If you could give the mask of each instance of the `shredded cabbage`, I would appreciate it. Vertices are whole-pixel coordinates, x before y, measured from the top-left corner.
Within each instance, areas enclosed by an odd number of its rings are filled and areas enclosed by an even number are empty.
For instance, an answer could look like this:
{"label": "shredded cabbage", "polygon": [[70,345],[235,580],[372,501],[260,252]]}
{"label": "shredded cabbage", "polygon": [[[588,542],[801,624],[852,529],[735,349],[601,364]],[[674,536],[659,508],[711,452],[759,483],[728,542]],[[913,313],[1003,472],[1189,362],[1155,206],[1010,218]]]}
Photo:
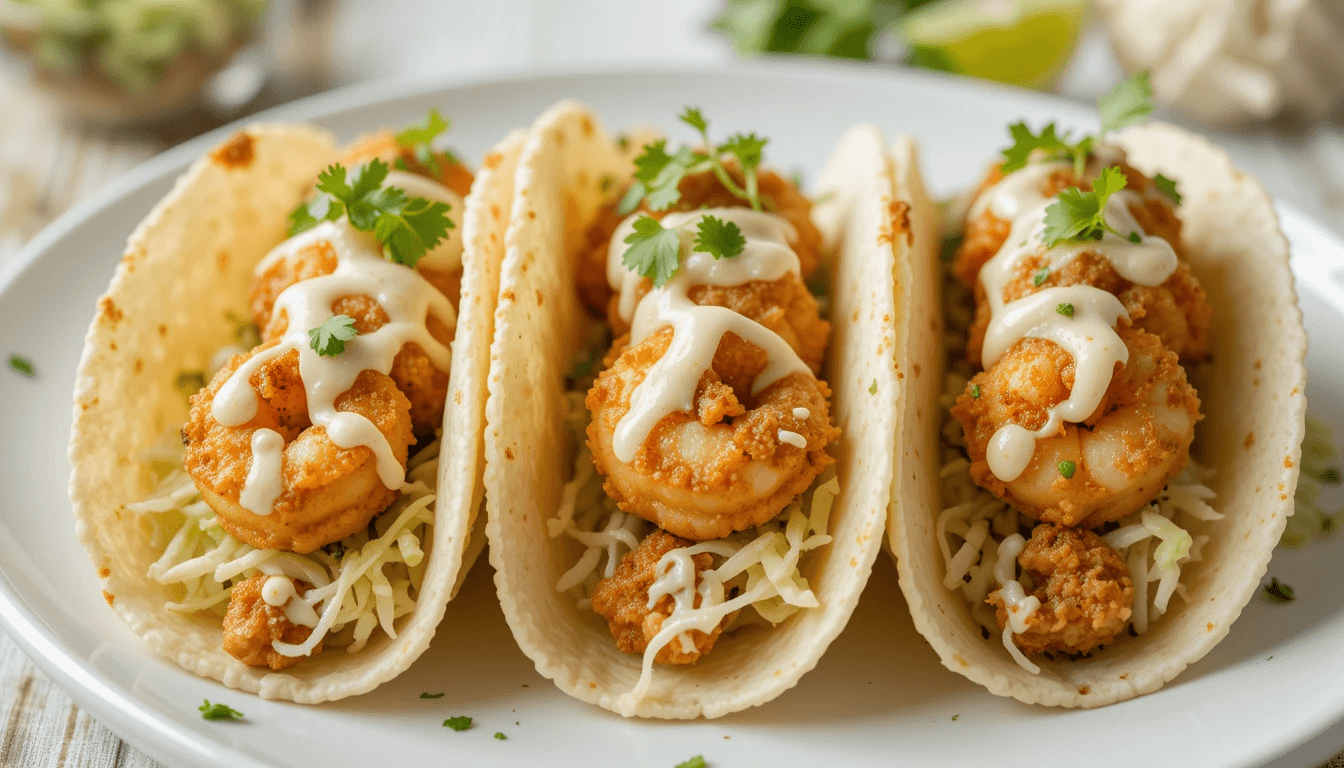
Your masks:
{"label": "shredded cabbage", "polygon": [[181,596],[164,604],[167,609],[185,613],[208,612],[222,618],[233,586],[259,573],[301,579],[313,586],[302,598],[314,606],[321,618],[307,640],[302,644],[272,643],[275,650],[284,656],[309,656],[320,642],[354,653],[364,647],[377,627],[395,639],[397,619],[414,611],[425,570],[426,546],[432,531],[439,442],[431,443],[409,460],[407,477],[397,500],[372,522],[368,530],[304,555],[271,549],[260,550],[225,533],[212,509],[200,497],[190,476],[183,469],[183,449],[175,431],[150,452],[151,463],[160,476],[154,491],[143,500],[126,506],[147,522],[151,545],[162,552],[147,574]]}
{"label": "shredded cabbage", "polygon": [[[758,618],[775,626],[800,610],[821,605],[801,572],[803,554],[833,541],[828,531],[830,513],[840,488],[832,470],[828,470],[808,494],[788,505],[778,516],[761,526],[726,537],[670,551],[656,565],[659,576],[650,587],[649,607],[671,594],[675,608],[644,652],[641,676],[635,688],[622,697],[619,707],[631,712],[646,695],[651,684],[654,659],[663,648],[674,641],[687,650],[692,646],[690,631],[712,632],[726,616],[737,620],[741,610],[750,607]],[[556,516],[546,521],[551,537],[569,536],[583,547],[574,565],[557,580],[556,590],[570,594],[582,610],[590,607],[591,595],[600,579],[611,576],[621,557],[636,547],[653,526],[635,515],[622,512],[604,491],[585,438],[589,416],[582,391],[568,392],[566,422],[577,445],[572,478],[564,488]],[[715,567],[700,572],[698,587],[688,558],[706,552],[714,557]]]}

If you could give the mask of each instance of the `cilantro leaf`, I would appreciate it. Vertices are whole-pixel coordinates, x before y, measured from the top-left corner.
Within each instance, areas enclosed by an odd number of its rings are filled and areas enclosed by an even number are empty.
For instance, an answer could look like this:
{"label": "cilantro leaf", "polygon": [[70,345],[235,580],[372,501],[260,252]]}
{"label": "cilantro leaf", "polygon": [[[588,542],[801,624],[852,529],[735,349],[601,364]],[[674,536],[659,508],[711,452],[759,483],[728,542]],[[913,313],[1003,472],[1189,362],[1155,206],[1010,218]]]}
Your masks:
{"label": "cilantro leaf", "polygon": [[1052,248],[1062,241],[1080,242],[1101,240],[1106,231],[1119,235],[1106,222],[1104,216],[1106,204],[1111,195],[1126,187],[1126,178],[1117,166],[1104,168],[1093,184],[1093,191],[1085,193],[1075,187],[1062,191],[1056,201],[1047,207],[1043,237],[1046,248]]}
{"label": "cilantro leaf", "polygon": [[16,372],[28,377],[32,377],[36,374],[34,367],[30,361],[24,357],[17,354],[11,354],[8,361],[9,367]]}
{"label": "cilantro leaf", "polygon": [[711,215],[704,215],[696,226],[698,231],[694,243],[693,251],[709,253],[717,259],[735,257],[743,251],[745,244],[745,239],[736,223],[720,219]]}
{"label": "cilantro leaf", "polygon": [[1041,131],[1040,135],[1033,134],[1029,127],[1022,121],[1008,126],[1014,144],[1001,151],[1005,158],[1000,167],[1002,173],[1006,174],[1026,166],[1033,151],[1040,149],[1052,155],[1070,151],[1071,147],[1066,142],[1067,134],[1062,137],[1057,134],[1056,127],[1053,122],[1046,125]]}
{"label": "cilantro leaf", "polygon": [[874,378],[868,390],[870,395],[874,395],[878,392],[878,387],[877,380]]}
{"label": "cilantro leaf", "polygon": [[[634,182],[623,197],[617,211],[624,215],[632,212],[645,200],[650,209],[656,211],[666,210],[680,200],[679,182],[687,175],[711,170],[726,189],[734,195],[747,201],[753,209],[761,210],[757,173],[768,140],[753,133],[735,134],[722,144],[715,145],[708,136],[708,121],[697,107],[686,107],[678,119],[697,131],[707,149],[703,151],[684,147],[669,155],[666,139],[648,144],[635,160]],[[735,157],[743,177],[743,184],[739,185],[722,161],[723,154]]]}
{"label": "cilantro leaf", "polygon": [[1076,471],[1076,463],[1070,460],[1065,460],[1058,462],[1057,469],[1060,475],[1066,479],[1071,479],[1074,475]]}
{"label": "cilantro leaf", "polygon": [[[424,126],[412,126],[396,134],[396,142],[404,150],[409,151],[416,160],[433,174],[438,174],[437,162],[432,143],[437,137],[449,129],[451,121],[445,120],[437,108],[431,108],[429,112]],[[401,161],[400,169],[404,170],[405,163]]]}
{"label": "cilantro leaf", "polygon": [[1071,318],[1075,315],[1075,309],[1073,303],[1058,303],[1056,309],[1057,313],[1063,316]]}
{"label": "cilantro leaf", "polygon": [[753,132],[745,134],[734,134],[718,148],[721,153],[734,155],[745,172],[759,166],[763,156],[763,151],[768,142],[767,138],[759,137]]}
{"label": "cilantro leaf", "polygon": [[707,132],[708,124],[699,108],[686,106],[678,119],[703,134]]}
{"label": "cilantro leaf", "polygon": [[296,207],[289,215],[290,225],[287,236],[292,237],[316,226],[323,221],[336,220],[344,213],[344,204],[324,192]]}
{"label": "cilantro leaf", "polygon": [[[331,221],[346,213],[352,226],[361,231],[373,231],[377,239],[383,244],[386,257],[396,263],[412,267],[455,226],[447,215],[450,208],[446,203],[408,196],[402,188],[382,186],[390,170],[387,163],[377,159],[358,169],[348,183],[346,169],[337,163],[320,173],[317,189],[329,198],[331,207],[322,216]],[[317,219],[311,206],[303,212],[296,210],[291,216],[291,231],[298,226],[311,227]]]}
{"label": "cilantro leaf", "polygon": [[676,765],[675,768],[707,768],[707,763],[702,755],[696,755]]}
{"label": "cilantro leaf", "polygon": [[662,287],[678,270],[681,241],[676,230],[666,229],[656,220],[647,216],[642,216],[633,222],[634,232],[623,240],[630,246],[623,255],[622,262],[628,269],[653,281],[655,287]]}
{"label": "cilantro leaf", "polygon": [[211,704],[206,698],[198,709],[201,714],[202,719],[210,721],[237,721],[242,720],[245,716],[239,711],[233,709],[227,705],[220,703]]}
{"label": "cilantro leaf", "polygon": [[1270,584],[1264,586],[1264,592],[1267,598],[1274,602],[1286,603],[1295,600],[1295,596],[1293,588],[1287,584],[1278,581],[1277,578],[1272,578]]}
{"label": "cilantro leaf", "polygon": [[1178,192],[1176,181],[1158,173],[1154,178],[1154,183],[1158,190],[1172,200],[1174,204],[1179,206],[1182,201],[1182,195]]}
{"label": "cilantro leaf", "polygon": [[502,732],[496,732],[493,738],[497,740],[506,740],[507,736]]}
{"label": "cilantro leaf", "polygon": [[308,330],[311,348],[321,356],[337,356],[344,351],[346,342],[354,339],[357,334],[353,318],[344,314],[331,316],[318,327]]}
{"label": "cilantro leaf", "polygon": [[459,732],[464,731],[470,728],[472,724],[472,718],[468,716],[457,716],[446,719],[443,723],[443,726]]}
{"label": "cilantro leaf", "polygon": [[1153,110],[1152,99],[1153,93],[1148,74],[1147,70],[1138,72],[1118,85],[1110,92],[1097,101],[1102,125],[1101,134],[1105,134],[1145,120]]}

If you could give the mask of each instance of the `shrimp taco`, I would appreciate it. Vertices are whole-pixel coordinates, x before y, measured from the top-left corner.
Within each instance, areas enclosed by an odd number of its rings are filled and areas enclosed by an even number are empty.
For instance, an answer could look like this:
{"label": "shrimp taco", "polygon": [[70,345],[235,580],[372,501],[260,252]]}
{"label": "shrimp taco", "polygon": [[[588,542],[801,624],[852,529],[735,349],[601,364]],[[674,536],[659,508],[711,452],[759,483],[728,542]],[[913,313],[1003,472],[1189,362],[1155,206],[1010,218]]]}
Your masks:
{"label": "shrimp taco", "polygon": [[923,408],[944,418],[909,436],[927,456],[923,472],[906,477],[894,493],[891,534],[902,586],[917,626],[948,667],[1000,694],[1031,703],[1074,707],[1103,705],[1155,690],[1205,654],[1223,637],[1257,588],[1292,509],[1305,414],[1305,338],[1288,263],[1288,248],[1267,193],[1208,141],[1168,125],[1146,122],[1151,91],[1142,72],[1101,100],[1102,131],[1076,139],[1049,124],[1037,134],[1021,123],[1010,127],[1013,143],[970,196],[949,243],[945,277],[925,254],[924,292],[930,305],[941,295],[946,316],[945,349],[929,349],[928,366],[946,366],[944,392],[922,392]]}
{"label": "shrimp taco", "polygon": [[191,671],[264,696],[310,704],[362,693],[402,672],[427,647],[440,618],[485,541],[472,533],[480,506],[485,383],[505,221],[522,134],[505,139],[476,174],[433,143],[448,124],[433,110],[426,125],[374,134],[341,151],[327,132],[307,126],[256,125],[242,130],[195,163],[135,231],[89,331],[75,389],[71,492],[79,537],[97,569],[106,601],[151,647]]}
{"label": "shrimp taco", "polygon": [[904,307],[894,307],[893,265],[910,242],[904,203],[894,200],[885,164],[869,165],[843,145],[823,180],[831,198],[822,212],[789,180],[761,165],[766,139],[749,133],[711,144],[705,117],[693,108],[680,117],[705,143],[674,150],[654,136],[611,138],[584,106],[562,102],[537,120],[523,150],[508,234],[490,371],[486,442],[490,553],[501,603],[517,641],[543,674],[572,696],[628,716],[671,718],[716,717],[774,699],[813,667],[849,618],[879,550],[892,474],[884,453],[895,437],[901,353],[891,331]]}

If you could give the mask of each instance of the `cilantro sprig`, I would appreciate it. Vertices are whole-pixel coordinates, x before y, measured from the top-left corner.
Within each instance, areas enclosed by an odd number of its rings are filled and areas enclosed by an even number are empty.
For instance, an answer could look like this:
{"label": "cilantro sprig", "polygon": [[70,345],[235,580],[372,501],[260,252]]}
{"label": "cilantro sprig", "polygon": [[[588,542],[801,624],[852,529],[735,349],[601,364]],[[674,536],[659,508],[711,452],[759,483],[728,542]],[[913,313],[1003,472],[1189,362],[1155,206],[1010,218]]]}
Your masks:
{"label": "cilantro sprig", "polygon": [[449,204],[408,195],[400,187],[383,185],[390,169],[384,161],[375,159],[351,173],[338,162],[319,174],[317,189],[320,194],[291,212],[289,236],[293,236],[309,229],[324,221],[334,221],[347,214],[352,227],[362,231],[372,231],[383,246],[385,256],[394,262],[413,268],[429,249],[438,244],[455,225],[448,217]]}
{"label": "cilantro sprig", "polygon": [[[435,175],[439,174],[438,159],[441,155],[450,161],[455,159],[450,152],[434,149],[433,142],[442,134],[450,129],[451,121],[444,118],[437,108],[431,108],[423,126],[416,125],[405,129],[396,135],[396,142],[402,150],[411,154],[419,164]],[[400,170],[408,170],[405,161],[399,158],[393,164]]]}
{"label": "cilantro sprig", "polygon": [[[635,273],[652,280],[655,287],[662,287],[673,277],[679,268],[682,243],[678,229],[665,227],[657,220],[644,214],[633,221],[634,231],[623,240],[629,245],[622,258],[623,265]],[[717,259],[736,257],[743,252],[746,240],[736,223],[706,214],[696,224],[697,233],[694,238],[692,251],[708,253]]]}
{"label": "cilantro sprig", "polygon": [[1105,213],[1107,202],[1112,195],[1125,187],[1127,182],[1124,174],[1117,166],[1110,166],[1101,171],[1090,192],[1083,192],[1078,188],[1065,189],[1046,209],[1045,214],[1043,239],[1047,249],[1052,248],[1061,242],[1077,242],[1100,241],[1107,231],[1135,243],[1142,241],[1139,232],[1119,233],[1106,222]]}
{"label": "cilantro sprig", "polygon": [[443,726],[458,732],[464,731],[470,728],[473,722],[473,718],[469,716],[455,716],[447,719],[443,722]]}
{"label": "cilantro sprig", "polygon": [[[622,215],[632,213],[644,201],[652,211],[666,210],[680,199],[679,183],[685,176],[711,170],[728,192],[746,201],[756,210],[762,209],[758,188],[757,172],[768,140],[753,133],[732,134],[725,142],[715,145],[709,138],[707,120],[698,108],[686,107],[679,119],[699,133],[707,149],[701,150],[683,147],[669,154],[665,139],[648,144],[635,160],[634,182],[620,202],[618,210]],[[724,155],[734,157],[744,182],[739,185],[723,162]]]}
{"label": "cilantro sprig", "polygon": [[1028,164],[1034,152],[1039,150],[1046,160],[1067,160],[1072,162],[1075,175],[1082,176],[1089,156],[1097,140],[1104,135],[1144,120],[1152,113],[1152,92],[1148,71],[1141,71],[1124,81],[1098,100],[1098,108],[1101,116],[1102,130],[1096,135],[1085,134],[1075,141],[1071,141],[1071,132],[1059,133],[1055,123],[1048,123],[1037,135],[1023,122],[1014,123],[1009,129],[1014,144],[1002,151],[1005,159],[1000,167],[1002,173],[1007,174]]}
{"label": "cilantro sprig", "polygon": [[209,721],[241,721],[245,716],[239,711],[235,710],[227,705],[222,703],[211,704],[206,698],[198,708],[202,718]]}
{"label": "cilantro sprig", "polygon": [[317,327],[308,331],[311,347],[318,355],[332,357],[340,355],[344,351],[346,342],[354,339],[357,334],[354,319],[344,314],[332,316]]}

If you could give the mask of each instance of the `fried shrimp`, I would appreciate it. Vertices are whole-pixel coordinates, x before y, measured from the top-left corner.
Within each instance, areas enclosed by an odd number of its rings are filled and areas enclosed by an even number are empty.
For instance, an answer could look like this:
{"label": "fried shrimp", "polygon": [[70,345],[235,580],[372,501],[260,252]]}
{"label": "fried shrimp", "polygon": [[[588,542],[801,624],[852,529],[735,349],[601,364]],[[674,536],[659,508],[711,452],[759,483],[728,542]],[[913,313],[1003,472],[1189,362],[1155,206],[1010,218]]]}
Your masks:
{"label": "fried shrimp", "polygon": [[[235,537],[255,547],[289,550],[302,554],[356,533],[396,498],[399,489],[386,487],[380,478],[374,451],[362,445],[344,449],[334,444],[322,426],[312,425],[297,351],[292,350],[266,361],[247,380],[257,399],[256,415],[243,424],[226,428],[211,412],[218,392],[238,368],[254,356],[272,348],[276,342],[270,340],[250,352],[234,356],[206,387],[192,397],[189,419],[182,429],[186,467],[205,501],[216,511],[222,527]],[[335,411],[355,413],[367,418],[387,441],[394,457],[405,469],[409,446],[413,442],[410,403],[391,378],[373,370],[362,370],[350,388],[335,399]],[[264,430],[280,438],[280,485],[269,514],[255,514],[245,507],[241,497],[249,479],[258,432]]]}
{"label": "fried shrimp", "polygon": [[[278,340],[288,329],[288,320],[283,310],[273,317],[272,312],[276,299],[283,290],[300,281],[329,274],[336,270],[338,260],[334,249],[328,241],[322,240],[274,259],[254,281],[252,303],[254,320],[262,330],[264,340]],[[422,347],[414,342],[406,342],[396,356],[389,375],[411,404],[411,416],[417,441],[422,443],[433,438],[434,433],[442,424],[450,372],[436,367]],[[332,304],[331,313],[353,317],[358,334],[370,334],[388,322],[388,315],[372,296],[362,294],[341,296]],[[447,347],[452,342],[454,331],[431,312],[426,318],[426,325],[433,338]]]}
{"label": "fried shrimp", "polygon": [[592,386],[585,403],[594,417],[587,431],[597,470],[607,478],[604,488],[623,510],[644,518],[677,535],[699,541],[717,538],[767,522],[808,486],[832,460],[824,449],[840,434],[829,422],[828,384],[806,373],[791,373],[752,396],[752,383],[769,362],[764,351],[734,334],[726,333],[716,349],[710,369],[701,376],[694,394],[695,412],[672,412],[657,422],[630,462],[622,462],[615,454],[613,438],[618,422],[629,412],[632,393],[644,380],[649,368],[669,349],[674,331],[668,327],[623,350]]}
{"label": "fried shrimp", "polygon": [[[788,180],[771,171],[761,170],[758,175],[759,192],[764,210],[782,217],[792,226],[795,234],[789,244],[799,258],[801,279],[806,280],[820,264],[822,237],[811,218],[812,203]],[[608,252],[612,235],[625,217],[617,211],[620,198],[616,197],[599,211],[594,224],[588,229],[580,259],[577,279],[581,296],[592,314],[619,322],[619,313],[609,306],[615,298],[607,280]],[[706,172],[687,176],[678,185],[681,196],[677,203],[663,211],[651,211],[644,205],[638,210],[656,219],[661,219],[669,213],[690,211],[705,208],[741,206],[744,202],[727,189],[713,173]],[[652,282],[645,278],[640,287],[641,296],[651,288]],[[741,173],[729,166],[735,182],[742,183]],[[704,303],[719,303],[712,300]]]}
{"label": "fried shrimp", "polygon": [[[1157,336],[1165,346],[1187,360],[1201,360],[1206,354],[1212,309],[1202,285],[1193,275],[1187,262],[1178,262],[1174,272],[1161,285],[1147,286],[1134,283],[1122,278],[1110,260],[1095,252],[1084,250],[1061,265],[1050,266],[1043,254],[1025,258],[1015,264],[1013,278],[1004,289],[1003,301],[1007,303],[1050,288],[1083,285],[1094,287],[1112,294],[1118,298],[1135,327]],[[977,308],[968,343],[967,359],[974,366],[981,365],[981,348],[993,313],[982,282],[975,285]]]}
{"label": "fried shrimp", "polygon": [[[975,287],[981,267],[998,253],[1008,239],[1013,222],[997,215],[989,207],[966,220],[963,241],[955,253],[952,272],[966,287]],[[1126,177],[1126,191],[1135,193],[1138,199],[1128,204],[1128,209],[1145,233],[1164,238],[1181,254],[1180,222],[1169,199],[1159,191],[1153,181],[1124,162],[1118,162],[1118,166]],[[1084,191],[1092,191],[1091,182],[1102,165],[1093,162],[1082,179],[1074,174],[1071,168],[1063,166],[1054,169],[1043,178],[1035,191],[1043,198],[1052,198],[1067,189],[1076,187]],[[998,163],[989,170],[973,197],[977,199],[1005,178]]]}
{"label": "fried shrimp", "polygon": [[994,475],[986,458],[988,444],[999,429],[1012,423],[1033,431],[1047,424],[1047,410],[1068,398],[1074,383],[1075,362],[1065,350],[1053,342],[1028,336],[1014,345],[991,369],[975,375],[951,412],[963,425],[974,481],[1036,520],[1074,527],[1093,527],[1122,518],[1144,506],[1187,462],[1201,403],[1175,353],[1165,349],[1157,336],[1122,324],[1118,334],[1128,351],[1128,363],[1118,364],[1099,406],[1080,424],[1063,422],[1056,434],[1039,439],[1030,462],[1021,474],[1007,483]]}
{"label": "fried shrimp", "polygon": [[[1027,655],[1049,652],[1085,654],[1113,640],[1125,627],[1131,615],[1134,591],[1129,572],[1122,557],[1095,533],[1087,530],[1073,530],[1052,524],[1043,524],[1035,527],[1028,542],[1018,558],[1018,562],[1036,586],[1033,594],[1041,603],[1026,620],[1027,631],[1013,634],[1013,642]],[[1008,625],[1008,613],[999,590],[994,590],[985,601],[996,607],[1000,631]]]}
{"label": "fried shrimp", "polygon": [[[223,620],[223,647],[226,652],[247,666],[264,666],[276,671],[283,670],[301,661],[305,656],[285,656],[274,649],[275,642],[297,645],[307,640],[314,629],[310,627],[292,623],[287,616],[284,606],[270,605],[263,597],[263,588],[271,577],[263,573],[259,573],[232,587],[228,607]],[[311,586],[299,580],[293,580],[294,591],[300,596],[306,593]],[[323,646],[319,640],[311,655],[320,653]]]}
{"label": "fried shrimp", "polygon": [[[624,653],[642,654],[673,611],[675,601],[671,595],[663,595],[653,606],[649,605],[649,589],[658,577],[657,566],[664,555],[673,550],[690,546],[694,543],[660,530],[656,530],[641,541],[638,547],[624,555],[611,576],[600,580],[591,596],[592,609],[606,620],[619,649]],[[656,653],[655,662],[666,664],[691,664],[710,652],[730,617],[726,617],[710,632],[689,630],[691,646],[686,648],[678,638],[668,643]],[[691,557],[695,570],[695,583],[698,588],[701,572],[712,566],[712,554],[701,553]],[[695,608],[701,604],[698,593],[695,599]]]}

